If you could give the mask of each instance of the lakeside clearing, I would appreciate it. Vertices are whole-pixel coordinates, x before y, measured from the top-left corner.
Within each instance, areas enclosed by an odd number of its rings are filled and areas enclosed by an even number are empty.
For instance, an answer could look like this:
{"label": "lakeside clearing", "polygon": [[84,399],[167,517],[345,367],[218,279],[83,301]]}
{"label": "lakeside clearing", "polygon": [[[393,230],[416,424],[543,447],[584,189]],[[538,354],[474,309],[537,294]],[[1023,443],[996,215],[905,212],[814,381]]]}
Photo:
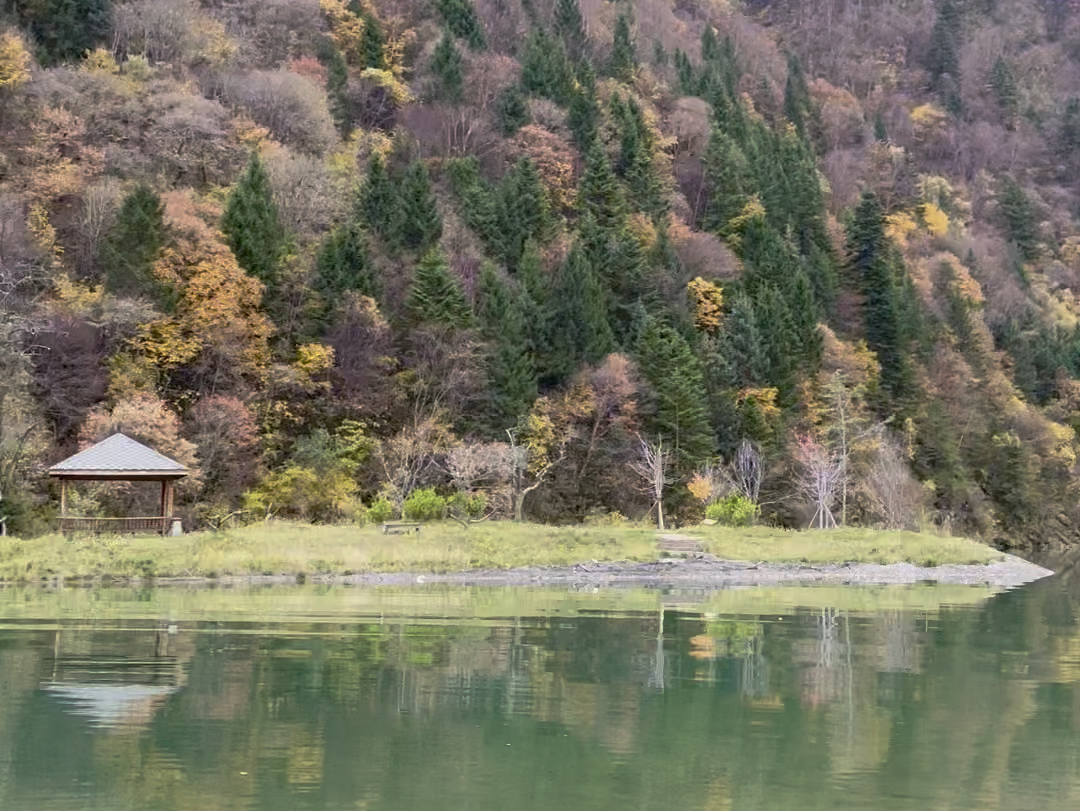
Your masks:
{"label": "lakeside clearing", "polygon": [[[478,523],[467,528],[452,522],[427,523],[419,534],[384,535],[378,526],[314,525],[285,522],[273,522],[217,532],[197,532],[174,538],[153,536],[78,536],[69,540],[59,534],[24,540],[11,538],[0,541],[0,582],[22,582],[111,579],[266,577],[308,577],[406,573],[433,574],[525,568],[569,567],[581,563],[644,563],[658,560],[657,531],[649,526],[582,526],[564,527],[508,522]],[[949,565],[984,565],[1005,560],[1006,554],[968,539],[902,531],[876,531],[852,528],[795,532],[763,527],[735,528],[704,526],[684,529],[679,532],[700,542],[705,553],[721,560],[748,561],[763,564],[881,564],[908,563],[921,567]]]}

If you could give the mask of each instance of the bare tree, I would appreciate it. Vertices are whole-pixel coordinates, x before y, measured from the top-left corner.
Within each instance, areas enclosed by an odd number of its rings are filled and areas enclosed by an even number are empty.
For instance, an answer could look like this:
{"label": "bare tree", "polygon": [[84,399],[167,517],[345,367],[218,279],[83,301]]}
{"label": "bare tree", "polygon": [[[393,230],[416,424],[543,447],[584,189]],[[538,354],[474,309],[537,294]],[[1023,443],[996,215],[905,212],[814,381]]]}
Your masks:
{"label": "bare tree", "polygon": [[484,443],[462,444],[451,449],[445,456],[445,468],[458,490],[467,493],[481,492],[490,497],[490,503],[495,511],[509,513],[513,508],[512,495],[508,486],[513,475],[514,463],[514,448],[509,443]]}
{"label": "bare tree", "polygon": [[541,450],[529,444],[520,443],[518,429],[507,429],[507,434],[510,440],[511,458],[511,496],[515,521],[520,522],[524,520],[523,511],[524,500],[527,495],[541,486],[550,474],[565,458],[567,445],[566,441],[559,441]]}
{"label": "bare tree", "polygon": [[451,447],[455,441],[448,429],[434,419],[425,419],[412,428],[406,428],[393,437],[380,443],[375,459],[382,469],[383,477],[390,490],[390,496],[399,510],[407,496],[416,488],[426,483],[437,469],[438,455]]}
{"label": "bare tree", "polygon": [[835,450],[828,448],[807,434],[797,438],[796,454],[801,470],[797,482],[799,490],[809,499],[816,509],[810,524],[819,528],[836,527],[836,521],[832,509],[837,490],[843,478],[843,460]]}
{"label": "bare tree", "polygon": [[631,468],[641,476],[646,482],[645,490],[654,498],[657,511],[658,528],[663,531],[665,528],[662,499],[665,486],[673,480],[666,474],[671,462],[670,454],[663,449],[661,437],[655,444],[651,443],[644,438],[639,438],[640,454],[639,458],[631,463]]}
{"label": "bare tree", "polygon": [[764,475],[764,464],[763,457],[759,448],[755,442],[744,438],[737,449],[731,465],[731,472],[733,483],[742,495],[754,504],[758,504],[760,488]]}
{"label": "bare tree", "polygon": [[866,478],[865,490],[871,502],[888,529],[901,529],[913,525],[925,491],[912,476],[904,450],[899,440],[892,436],[882,435],[874,461]]}

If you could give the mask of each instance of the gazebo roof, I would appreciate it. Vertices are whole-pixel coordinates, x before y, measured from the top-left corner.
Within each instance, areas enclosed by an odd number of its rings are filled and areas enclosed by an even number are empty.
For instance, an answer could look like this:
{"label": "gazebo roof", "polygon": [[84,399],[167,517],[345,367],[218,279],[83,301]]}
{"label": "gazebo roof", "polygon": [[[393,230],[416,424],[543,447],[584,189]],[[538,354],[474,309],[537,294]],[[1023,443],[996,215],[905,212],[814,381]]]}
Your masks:
{"label": "gazebo roof", "polygon": [[49,468],[49,475],[59,477],[112,479],[117,478],[148,478],[163,479],[180,478],[187,475],[188,471],[183,465],[120,433],[117,433],[85,450]]}

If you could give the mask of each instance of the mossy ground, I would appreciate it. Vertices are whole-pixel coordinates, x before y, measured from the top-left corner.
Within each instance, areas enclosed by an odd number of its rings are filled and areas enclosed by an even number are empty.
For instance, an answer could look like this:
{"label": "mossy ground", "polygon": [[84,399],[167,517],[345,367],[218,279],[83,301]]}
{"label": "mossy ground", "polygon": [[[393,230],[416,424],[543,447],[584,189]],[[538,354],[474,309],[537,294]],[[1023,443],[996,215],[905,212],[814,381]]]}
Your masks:
{"label": "mossy ground", "polygon": [[[57,534],[26,540],[11,538],[0,540],[0,581],[17,582],[80,578],[212,578],[224,576],[354,574],[380,572],[450,572],[477,569],[507,569],[526,566],[564,566],[587,561],[648,561],[658,557],[655,528],[628,525],[559,527],[494,521],[465,528],[455,523],[428,523],[419,534],[383,535],[378,526],[324,526],[275,522],[219,532],[198,532],[171,539],[154,536],[79,536],[69,539]],[[701,541],[706,551],[720,558],[770,563],[789,562],[825,563],[848,562],[887,563],[904,561],[926,566],[954,563],[985,563],[1002,557],[996,550],[965,539],[910,532],[884,532],[856,529],[796,532],[765,528],[698,527],[680,531]]]}

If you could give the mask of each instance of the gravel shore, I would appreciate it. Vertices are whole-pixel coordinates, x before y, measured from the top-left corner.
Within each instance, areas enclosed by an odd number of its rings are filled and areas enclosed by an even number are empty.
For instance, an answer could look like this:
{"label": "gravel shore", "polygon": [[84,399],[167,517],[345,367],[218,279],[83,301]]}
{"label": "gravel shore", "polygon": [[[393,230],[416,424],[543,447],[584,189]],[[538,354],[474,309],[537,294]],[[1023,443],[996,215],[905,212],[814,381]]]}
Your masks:
{"label": "gravel shore", "polygon": [[1010,555],[1004,555],[1004,560],[984,565],[945,565],[934,567],[920,567],[908,563],[880,564],[783,564],[720,560],[706,554],[685,559],[671,558],[642,563],[591,563],[559,568],[534,567],[505,570],[482,570],[443,574],[417,574],[401,573],[354,575],[329,578],[311,577],[310,582],[331,581],[340,583],[398,585],[436,583],[457,585],[512,586],[593,586],[597,587],[666,586],[715,588],[780,583],[820,583],[862,585],[898,585],[928,582],[1015,587],[1052,575],[1052,571]]}

